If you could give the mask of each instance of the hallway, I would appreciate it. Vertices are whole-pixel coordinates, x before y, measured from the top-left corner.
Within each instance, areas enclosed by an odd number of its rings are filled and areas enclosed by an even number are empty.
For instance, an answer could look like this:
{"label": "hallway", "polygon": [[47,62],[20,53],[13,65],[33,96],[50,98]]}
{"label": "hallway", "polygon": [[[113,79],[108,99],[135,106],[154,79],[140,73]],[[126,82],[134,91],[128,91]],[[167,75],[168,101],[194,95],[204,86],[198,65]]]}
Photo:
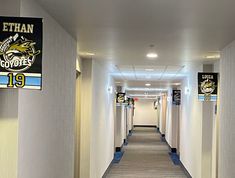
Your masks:
{"label": "hallway", "polygon": [[185,178],[187,177],[184,173],[180,166],[174,165],[169,156],[169,150],[167,144],[161,140],[161,135],[156,132],[156,128],[135,127],[132,136],[129,137],[129,141],[128,145],[123,148],[125,152],[122,159],[118,164],[113,164],[106,178],[126,178],[130,177],[149,178]]}
{"label": "hallway", "polygon": [[[101,0],[2,0],[0,8],[0,178],[199,178],[235,178],[235,93],[235,26],[235,0],[212,1],[208,0],[147,0]],[[180,157],[171,151],[180,153]],[[164,141],[161,135],[165,135]]]}

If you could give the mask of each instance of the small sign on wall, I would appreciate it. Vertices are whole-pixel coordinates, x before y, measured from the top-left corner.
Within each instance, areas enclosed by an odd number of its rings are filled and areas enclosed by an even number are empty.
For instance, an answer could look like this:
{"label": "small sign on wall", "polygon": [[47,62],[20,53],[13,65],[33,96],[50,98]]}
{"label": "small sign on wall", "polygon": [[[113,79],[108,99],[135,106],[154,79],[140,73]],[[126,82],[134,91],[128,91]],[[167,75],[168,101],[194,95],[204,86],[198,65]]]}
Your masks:
{"label": "small sign on wall", "polygon": [[173,90],[173,94],[172,98],[173,102],[172,100],[173,105],[180,105],[181,103],[181,90]]}
{"label": "small sign on wall", "polygon": [[124,93],[117,93],[116,98],[116,103],[121,104],[126,102],[126,98],[125,100],[126,94]]}
{"label": "small sign on wall", "polygon": [[155,110],[157,110],[158,106],[158,100],[156,101],[154,101],[153,105]]}
{"label": "small sign on wall", "polygon": [[218,73],[198,73],[198,97],[199,101],[217,101],[218,83]]}
{"label": "small sign on wall", "polygon": [[0,88],[20,88],[41,90],[42,84],[42,18],[33,18],[11,17],[0,17]]}

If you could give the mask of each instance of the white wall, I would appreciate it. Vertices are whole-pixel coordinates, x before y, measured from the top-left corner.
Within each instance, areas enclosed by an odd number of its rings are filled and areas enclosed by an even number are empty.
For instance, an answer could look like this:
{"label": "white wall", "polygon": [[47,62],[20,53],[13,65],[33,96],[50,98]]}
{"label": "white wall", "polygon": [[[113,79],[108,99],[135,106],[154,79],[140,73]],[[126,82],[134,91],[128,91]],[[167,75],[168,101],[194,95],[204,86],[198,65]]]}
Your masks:
{"label": "white wall", "polygon": [[80,134],[81,126],[80,128],[81,120],[81,77],[78,77],[76,81],[76,106],[75,111],[76,109],[75,116],[76,114],[75,121],[75,155],[74,160],[75,158],[74,169],[74,178],[79,178],[80,172],[80,146],[81,148],[80,139]]}
{"label": "white wall", "polygon": [[166,114],[166,127],[165,138],[168,143],[171,147],[172,148],[173,148],[172,141],[173,140],[172,136],[172,132],[173,124],[172,125],[173,120],[172,117],[173,117],[172,113],[173,115],[172,110],[172,92],[171,88],[169,88],[167,94],[167,105],[166,109],[167,107]]}
{"label": "white wall", "polygon": [[133,107],[132,106],[127,108],[127,113],[128,127],[127,131],[129,134],[129,131],[131,131],[133,127],[132,123],[133,125]]}
{"label": "white wall", "polygon": [[90,176],[90,163],[91,157],[90,159],[91,139],[91,128],[92,108],[92,79],[92,60],[82,60],[82,64],[81,83],[81,109],[80,130],[80,146],[81,144],[80,153],[80,178],[85,177],[89,178]]}
{"label": "white wall", "polygon": [[[202,108],[203,113],[202,118],[203,116],[202,123],[202,166],[201,164],[202,170],[202,178],[211,177],[212,169],[212,142],[213,138],[212,133],[213,135],[213,131],[214,109],[214,103],[216,102],[203,102],[202,105],[203,110]],[[203,71],[206,72],[213,72],[214,70],[214,66],[210,64],[205,64],[207,65],[203,65]]]}
{"label": "white wall", "polygon": [[[182,106],[180,126],[180,157],[181,161],[193,178],[201,178],[201,171],[202,149],[202,103],[198,101],[197,96],[197,73],[202,70],[202,65],[198,64],[191,67],[190,72],[187,77],[183,82],[182,87]],[[185,93],[185,87],[189,88],[189,93]]]}
{"label": "white wall", "polygon": [[235,174],[234,164],[235,158],[235,129],[234,130],[235,122],[235,96],[234,94],[235,82],[234,78],[235,74],[235,41],[230,44],[224,49],[223,48],[220,66],[221,73],[220,74],[220,79],[221,83],[220,88],[220,125],[220,131],[219,135],[220,139],[219,148],[219,178],[233,178]]}
{"label": "white wall", "polygon": [[[215,165],[216,158],[213,152],[214,147],[216,147],[216,142],[211,141],[214,139],[215,141],[217,132],[212,129],[216,129],[217,126],[215,118],[214,111],[215,102],[204,102],[198,101],[197,80],[197,76],[198,72],[213,72],[213,64],[209,64],[194,63],[190,68],[187,78],[183,81],[182,90],[182,103],[181,107],[180,130],[180,157],[181,161],[189,172],[192,177],[203,178],[209,178],[215,175],[216,168]],[[189,88],[189,92],[185,92],[185,88]]]}
{"label": "white wall", "polygon": [[158,104],[157,108],[156,112],[157,110],[156,116],[157,114],[156,118],[157,116],[157,127],[160,128],[160,112],[161,108],[160,104]]}
{"label": "white wall", "polygon": [[[0,177],[3,178],[16,178],[17,176],[17,171],[18,149],[18,90],[13,89],[1,89],[0,92]],[[0,15],[3,16],[19,16],[20,12],[20,1],[18,0],[9,0],[1,3],[0,10]]]}
{"label": "white wall", "polygon": [[[213,104],[213,123],[212,130],[213,128],[212,135],[212,170],[212,174],[211,172],[212,178],[218,178],[218,167],[219,149],[219,134],[220,120],[219,116],[220,106],[220,78],[219,76],[218,91],[218,99],[217,103],[214,103]],[[214,72],[220,73],[220,61],[217,61],[214,65]],[[215,111],[216,104],[217,104],[217,114]],[[219,75],[220,77],[220,74]]]}
{"label": "white wall", "polygon": [[166,119],[167,103],[167,95],[165,94],[161,96],[160,99],[160,108],[158,109],[160,109],[159,113],[160,111],[159,124],[159,130],[161,134],[165,134],[166,130]]}
{"label": "white wall", "polygon": [[125,106],[121,106],[123,107],[121,119],[121,127],[122,139],[122,143],[124,143],[124,139],[126,139],[126,107]]}
{"label": "white wall", "polygon": [[[115,98],[114,83],[111,77],[108,73],[108,69],[97,61],[93,59],[92,74],[93,83],[92,96],[92,105],[91,138],[91,171],[90,178],[101,178],[111,162],[113,158],[114,150],[114,120],[115,114],[114,116]],[[112,87],[113,91],[112,92],[108,91],[109,87]]]}
{"label": "white wall", "polygon": [[43,65],[42,69],[43,75],[43,87],[42,91],[21,90],[19,93],[19,153],[18,170],[19,168],[18,178],[73,178],[74,170],[74,135],[75,101],[75,69],[76,63],[75,63],[77,51],[76,41],[46,12],[38,5],[34,1],[28,0],[22,0],[21,5],[21,16],[43,17],[44,32],[43,37]]}
{"label": "white wall", "polygon": [[2,0],[1,2],[0,11],[1,16],[19,16],[20,12],[20,0],[6,0],[8,1],[4,1],[4,4]]}
{"label": "white wall", "polygon": [[116,106],[115,123],[115,147],[121,147],[123,143],[124,135],[124,112],[125,106]]}
{"label": "white wall", "polygon": [[[81,167],[80,172],[80,178],[101,178],[111,162],[113,158],[114,150],[114,132],[115,102],[115,98],[114,83],[112,79],[108,74],[108,69],[97,61],[93,59],[83,59],[82,64],[81,100],[81,143],[81,150],[80,155],[81,159],[80,164]],[[112,93],[109,89],[113,88]]]}
{"label": "white wall", "polygon": [[134,125],[151,125],[156,126],[157,119],[156,114],[157,116],[157,111],[154,109],[153,100],[147,100],[141,99],[135,102],[135,114],[133,120],[134,118]]}
{"label": "white wall", "polygon": [[180,106],[172,104],[172,88],[170,88],[168,89],[167,98],[168,96],[167,103],[166,120],[166,130],[165,137],[167,142],[171,147],[172,148],[178,148],[178,134],[179,116],[179,112]]}
{"label": "white wall", "polygon": [[16,178],[17,176],[17,166],[18,146],[18,96],[18,92],[19,91],[10,89],[10,90],[5,89],[1,89],[0,92],[0,177],[3,178]]}
{"label": "white wall", "polygon": [[[125,115],[126,109],[124,105],[118,105],[114,104],[116,105],[115,110],[115,119],[114,123],[115,137],[114,141],[115,143],[115,148],[121,148],[124,142],[125,137],[126,139],[125,120]],[[125,92],[125,90],[123,86],[116,86],[116,92]]]}

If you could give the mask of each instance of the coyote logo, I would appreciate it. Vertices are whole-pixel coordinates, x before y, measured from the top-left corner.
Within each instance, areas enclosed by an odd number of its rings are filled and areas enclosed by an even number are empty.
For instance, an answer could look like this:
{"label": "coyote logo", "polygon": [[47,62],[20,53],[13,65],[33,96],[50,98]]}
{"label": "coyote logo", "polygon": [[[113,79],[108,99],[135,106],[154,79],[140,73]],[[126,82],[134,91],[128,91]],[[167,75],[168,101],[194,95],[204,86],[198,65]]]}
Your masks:
{"label": "coyote logo", "polygon": [[20,38],[18,34],[14,35],[16,36],[11,36],[3,41],[2,44],[0,41],[0,66],[4,68],[9,71],[24,71],[30,67],[31,67],[35,60],[35,57],[40,54],[40,50],[35,51],[35,47],[34,47],[36,43],[30,40],[28,40],[22,36]]}
{"label": "coyote logo", "polygon": [[212,81],[208,79],[204,80],[206,81],[201,82],[201,86],[199,87],[201,87],[201,91],[205,94],[209,94],[213,93],[216,87],[215,86],[215,82]]}
{"label": "coyote logo", "polygon": [[5,53],[10,61],[13,60],[18,60],[27,59],[27,58],[35,56],[39,54],[40,52],[41,51],[34,52],[33,50],[35,43],[34,43],[31,41],[26,41],[18,40],[17,42],[13,43]]}

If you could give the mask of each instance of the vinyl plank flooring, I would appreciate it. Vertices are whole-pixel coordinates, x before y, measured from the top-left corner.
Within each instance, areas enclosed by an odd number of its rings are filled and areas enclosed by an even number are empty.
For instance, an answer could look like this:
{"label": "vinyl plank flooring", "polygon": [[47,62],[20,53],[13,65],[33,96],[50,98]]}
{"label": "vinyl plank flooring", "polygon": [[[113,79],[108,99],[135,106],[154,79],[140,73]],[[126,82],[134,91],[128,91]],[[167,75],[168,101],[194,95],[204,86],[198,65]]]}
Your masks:
{"label": "vinyl plank flooring", "polygon": [[157,133],[155,128],[146,128],[136,127],[133,132],[132,136],[129,138],[129,142],[127,146],[124,146],[124,150],[125,152],[121,161],[117,164],[113,164],[109,172],[105,178],[187,178],[180,166],[174,165],[170,158],[169,154],[169,149],[166,143],[161,140],[161,134]]}

